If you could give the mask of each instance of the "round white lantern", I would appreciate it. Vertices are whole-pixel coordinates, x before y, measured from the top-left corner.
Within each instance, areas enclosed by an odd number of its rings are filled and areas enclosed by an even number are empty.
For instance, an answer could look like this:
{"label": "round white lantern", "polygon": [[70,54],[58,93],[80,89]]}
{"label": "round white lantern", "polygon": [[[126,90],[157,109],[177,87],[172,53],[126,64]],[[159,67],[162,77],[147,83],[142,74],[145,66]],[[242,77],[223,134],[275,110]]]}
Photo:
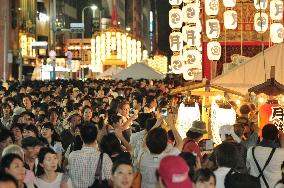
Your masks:
{"label": "round white lantern", "polygon": [[191,68],[187,65],[185,65],[183,69],[183,78],[186,80],[194,80],[194,74]]}
{"label": "round white lantern", "polygon": [[236,29],[237,27],[237,12],[233,10],[228,10],[224,12],[224,25],[226,29]]}
{"label": "round white lantern", "polygon": [[236,3],[236,0],[223,0],[223,3],[226,8],[230,8],[235,7]]}
{"label": "round white lantern", "polygon": [[201,43],[201,35],[197,29],[196,26],[184,26],[182,29],[183,38],[184,42],[186,42],[188,46],[199,46]]}
{"label": "round white lantern", "polygon": [[182,5],[180,4],[184,1],[180,0],[169,0],[169,3],[173,6]]}
{"label": "round white lantern", "polygon": [[254,19],[254,26],[256,31],[259,32],[266,32],[268,28],[268,22],[269,24],[268,16],[267,14],[262,12],[262,13],[259,12],[255,14]]}
{"label": "round white lantern", "polygon": [[172,29],[178,29],[182,27],[182,13],[181,9],[171,9],[169,12],[169,24]]}
{"label": "round white lantern", "polygon": [[283,16],[283,1],[278,0],[274,0],[270,2],[270,16],[272,20],[282,20]]}
{"label": "round white lantern", "polygon": [[188,48],[184,47],[183,52],[183,60],[185,63],[186,64],[191,68],[196,68],[201,69],[202,67],[202,55],[200,51],[191,49],[186,49]]}
{"label": "round white lantern", "polygon": [[283,29],[284,29],[282,24],[280,23],[273,23],[272,25],[271,23],[270,30],[270,34],[271,42],[275,43],[279,43],[283,42]]}
{"label": "round white lantern", "polygon": [[200,7],[198,6],[199,4],[194,3],[190,3],[186,5],[182,8],[182,14],[183,22],[188,23],[196,23],[199,19]]}
{"label": "round white lantern", "polygon": [[182,33],[180,32],[172,32],[169,37],[170,47],[172,51],[182,51],[183,45],[183,40]]}
{"label": "round white lantern", "polygon": [[268,4],[268,0],[254,0],[254,5],[257,10],[265,10],[267,8]]}
{"label": "round white lantern", "polygon": [[205,11],[206,15],[211,16],[213,16],[218,15],[219,9],[219,0],[205,0]]}
{"label": "round white lantern", "polygon": [[219,37],[220,33],[220,24],[218,19],[210,19],[206,20],[206,33],[208,38],[211,39],[215,39]]}
{"label": "round white lantern", "polygon": [[208,59],[212,61],[216,61],[220,59],[221,55],[221,47],[220,43],[216,41],[211,41],[213,42],[209,42],[207,45],[207,53]]}
{"label": "round white lantern", "polygon": [[175,74],[179,74],[183,73],[183,68],[184,64],[181,56],[177,55],[173,55],[171,58],[171,71]]}

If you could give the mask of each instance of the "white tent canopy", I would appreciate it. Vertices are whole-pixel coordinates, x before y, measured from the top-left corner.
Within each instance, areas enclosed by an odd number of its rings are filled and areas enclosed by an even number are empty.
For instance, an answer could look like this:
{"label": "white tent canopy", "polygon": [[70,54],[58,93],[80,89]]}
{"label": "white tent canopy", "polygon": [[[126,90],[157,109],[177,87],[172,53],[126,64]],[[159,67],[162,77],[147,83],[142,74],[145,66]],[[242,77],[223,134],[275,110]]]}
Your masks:
{"label": "white tent canopy", "polygon": [[255,56],[251,58],[246,62],[236,67],[224,74],[217,77],[210,82],[212,83],[233,90],[246,94],[248,91],[248,89],[264,82],[270,78],[270,74],[271,66],[275,66],[275,78],[279,83],[284,84],[284,67],[283,63],[284,57],[284,45],[282,42],[281,44],[275,45],[265,50],[263,55],[262,52]]}
{"label": "white tent canopy", "polygon": [[125,69],[122,68],[117,66],[113,66],[111,67],[102,73],[97,77],[98,79],[111,78],[112,78],[112,76],[118,73],[123,70]]}
{"label": "white tent canopy", "polygon": [[113,79],[125,80],[128,78],[139,79],[143,79],[141,78],[147,79],[160,80],[164,78],[164,75],[160,73],[159,73],[147,65],[143,63],[135,63],[126,69],[113,76]]}

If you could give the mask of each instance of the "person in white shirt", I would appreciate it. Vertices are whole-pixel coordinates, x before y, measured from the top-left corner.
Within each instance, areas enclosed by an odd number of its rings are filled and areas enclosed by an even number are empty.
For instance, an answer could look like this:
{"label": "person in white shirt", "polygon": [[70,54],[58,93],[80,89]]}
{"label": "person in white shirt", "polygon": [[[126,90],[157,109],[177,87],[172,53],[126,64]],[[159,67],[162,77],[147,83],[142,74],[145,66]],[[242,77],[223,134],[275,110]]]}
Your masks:
{"label": "person in white shirt", "polygon": [[58,158],[56,152],[52,149],[47,147],[43,147],[40,151],[38,156],[39,162],[37,168],[35,183],[36,186],[42,188],[51,188],[49,187],[56,188],[63,188],[61,187],[68,188],[72,188],[71,180],[69,179],[66,181],[63,173],[59,173],[58,170],[59,166],[58,165]]}
{"label": "person in white shirt", "polygon": [[232,171],[236,166],[237,165],[238,157],[237,149],[234,144],[227,142],[225,142],[216,147],[216,159],[218,167],[214,172],[214,173],[216,177],[216,187],[219,188],[225,188],[224,182],[226,176],[232,168]]}
{"label": "person in white shirt", "polygon": [[[254,176],[259,177],[261,181],[261,187],[263,188],[270,187],[274,187],[278,181],[282,178],[281,166],[284,160],[284,149],[279,147],[277,143],[279,132],[277,128],[274,124],[268,124],[263,127],[262,131],[262,135],[263,139],[258,146],[249,148],[247,155],[247,166],[250,170],[250,174]],[[283,142],[283,136],[279,136],[280,142]],[[261,170],[258,169],[257,165],[258,165]],[[282,145],[283,148],[283,144]]]}

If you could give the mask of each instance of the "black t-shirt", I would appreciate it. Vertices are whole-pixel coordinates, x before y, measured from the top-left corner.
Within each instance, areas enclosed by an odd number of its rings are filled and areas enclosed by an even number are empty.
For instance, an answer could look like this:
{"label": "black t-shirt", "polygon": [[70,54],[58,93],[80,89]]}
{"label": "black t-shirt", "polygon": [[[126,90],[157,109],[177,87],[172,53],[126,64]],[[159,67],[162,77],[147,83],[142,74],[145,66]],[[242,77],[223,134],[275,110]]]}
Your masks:
{"label": "black t-shirt", "polygon": [[63,147],[65,151],[67,150],[70,144],[74,143],[75,139],[75,137],[71,134],[70,130],[63,130],[61,134],[62,144]]}
{"label": "black t-shirt", "polygon": [[111,157],[112,162],[114,163],[118,160],[122,160],[120,159],[126,160],[131,162],[132,161],[131,156],[132,155],[128,152],[121,152],[121,153],[115,156],[116,157]]}

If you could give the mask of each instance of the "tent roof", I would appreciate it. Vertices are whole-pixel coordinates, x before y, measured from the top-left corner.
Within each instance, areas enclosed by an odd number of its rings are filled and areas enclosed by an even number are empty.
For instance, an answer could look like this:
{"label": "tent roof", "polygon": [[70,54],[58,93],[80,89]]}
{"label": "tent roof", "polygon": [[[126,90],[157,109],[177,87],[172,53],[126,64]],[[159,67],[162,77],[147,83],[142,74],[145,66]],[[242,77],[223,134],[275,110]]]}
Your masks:
{"label": "tent roof", "polygon": [[123,69],[123,68],[115,66],[113,66],[111,67],[102,73],[98,76],[99,80],[101,78],[107,77],[111,77],[116,74],[125,69]]}
{"label": "tent roof", "polygon": [[117,79],[126,80],[127,78],[140,79],[148,79],[159,80],[164,79],[164,75],[160,73],[159,73],[147,65],[143,63],[137,63],[133,64],[129,67],[127,69],[123,70],[117,74],[113,76],[113,79]]}
{"label": "tent roof", "polygon": [[257,94],[263,93],[267,95],[274,96],[279,95],[284,93],[284,85],[283,85],[278,82],[273,78],[269,79],[267,81],[263,83],[253,87],[248,90],[249,92],[253,92]]}
{"label": "tent roof", "polygon": [[210,81],[214,84],[230,89],[240,92],[245,95],[248,91],[248,89],[259,84],[264,82],[269,78],[271,66],[275,66],[275,79],[279,81],[280,84],[284,84],[284,72],[282,71],[284,68],[282,62],[284,58],[284,44],[282,43],[273,46],[267,49],[262,54],[262,52],[255,56],[251,58],[246,62],[234,68],[226,73],[221,75]]}

